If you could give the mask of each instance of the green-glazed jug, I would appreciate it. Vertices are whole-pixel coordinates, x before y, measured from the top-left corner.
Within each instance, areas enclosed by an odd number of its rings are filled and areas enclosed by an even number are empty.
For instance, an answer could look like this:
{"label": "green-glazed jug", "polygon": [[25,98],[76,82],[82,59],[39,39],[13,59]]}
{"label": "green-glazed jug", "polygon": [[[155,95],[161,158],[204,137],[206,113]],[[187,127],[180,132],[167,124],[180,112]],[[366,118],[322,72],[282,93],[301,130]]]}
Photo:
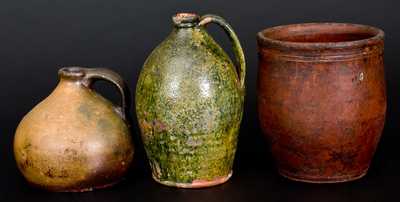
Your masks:
{"label": "green-glazed jug", "polygon": [[[208,15],[201,17],[195,14],[185,13],[178,13],[173,18],[174,28],[170,34],[151,54],[145,62],[138,81],[136,91],[136,111],[143,141],[152,171],[153,178],[158,182],[165,185],[186,188],[196,188],[212,186],[226,182],[232,174],[232,169],[243,110],[245,87],[245,60],[243,51],[236,35],[230,26],[220,17],[213,15]],[[215,23],[221,26],[228,35],[233,44],[233,49],[238,64],[237,69],[228,56],[206,31],[205,26],[210,23]]]}

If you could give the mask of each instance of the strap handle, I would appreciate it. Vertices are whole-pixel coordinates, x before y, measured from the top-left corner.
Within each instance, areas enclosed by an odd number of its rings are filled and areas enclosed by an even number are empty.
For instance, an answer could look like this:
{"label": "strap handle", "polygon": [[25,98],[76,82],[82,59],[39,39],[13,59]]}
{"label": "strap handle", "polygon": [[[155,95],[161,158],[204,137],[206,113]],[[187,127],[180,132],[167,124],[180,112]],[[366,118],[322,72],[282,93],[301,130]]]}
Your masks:
{"label": "strap handle", "polygon": [[99,80],[104,80],[109,82],[115,85],[118,89],[121,96],[121,103],[119,107],[116,107],[116,110],[122,118],[123,120],[127,121],[129,110],[131,97],[130,96],[130,92],[126,84],[121,76],[115,72],[109,69],[103,68],[84,68],[84,78],[82,79],[82,83],[86,86],[91,89],[93,89],[92,87],[95,82]]}
{"label": "strap handle", "polygon": [[233,29],[222,17],[214,15],[209,14],[201,17],[199,24],[199,26],[206,26],[210,23],[214,23],[222,27],[225,32],[228,36],[233,46],[233,50],[236,60],[236,64],[237,68],[240,87],[243,89],[245,88],[245,84],[246,64],[244,54],[242,47],[236,34]]}

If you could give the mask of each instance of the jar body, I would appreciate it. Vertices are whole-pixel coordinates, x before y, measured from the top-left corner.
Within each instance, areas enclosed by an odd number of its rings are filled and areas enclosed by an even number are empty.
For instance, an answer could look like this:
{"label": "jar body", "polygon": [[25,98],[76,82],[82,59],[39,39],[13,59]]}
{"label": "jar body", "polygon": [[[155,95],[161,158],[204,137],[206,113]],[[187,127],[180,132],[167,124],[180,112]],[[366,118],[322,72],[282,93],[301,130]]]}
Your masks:
{"label": "jar body", "polygon": [[201,26],[192,28],[176,29],[154,50],[145,63],[139,78],[136,90],[136,110],[142,137],[155,180],[165,185],[186,188],[194,188],[210,186],[222,183],[229,179],[232,169],[243,108],[243,91],[238,85],[235,69],[230,59],[226,54],[206,32]]}
{"label": "jar body", "polygon": [[381,134],[384,124],[386,108],[386,91],[384,75],[383,52],[383,38],[361,46],[348,44],[343,48],[337,49],[328,47],[326,51],[312,45],[308,46],[296,47],[286,46],[282,47],[271,44],[259,38],[258,108],[259,118],[261,126],[271,145],[272,154],[276,160],[280,174],[294,180],[319,183],[327,183],[347,181],[357,179],[366,174]]}
{"label": "jar body", "polygon": [[93,189],[110,186],[120,181],[128,169],[133,157],[133,147],[128,126],[121,118],[115,110],[112,104],[101,96],[76,81],[68,81],[62,79],[55,90],[44,100],[36,106],[23,118],[16,131],[14,142],[14,148],[15,158],[19,169],[30,184],[52,191],[89,191]]}

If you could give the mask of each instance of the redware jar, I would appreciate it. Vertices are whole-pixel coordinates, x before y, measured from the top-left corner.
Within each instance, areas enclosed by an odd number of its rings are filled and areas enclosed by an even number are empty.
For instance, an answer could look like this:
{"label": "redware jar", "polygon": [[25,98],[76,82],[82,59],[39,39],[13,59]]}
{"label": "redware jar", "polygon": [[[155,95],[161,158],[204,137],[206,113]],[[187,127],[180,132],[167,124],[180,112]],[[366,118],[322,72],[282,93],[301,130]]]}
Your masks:
{"label": "redware jar", "polygon": [[382,30],[363,25],[332,23],[312,23],[281,26],[268,29],[258,32],[259,62],[258,87],[258,109],[261,126],[271,145],[272,153],[276,160],[278,169],[280,174],[293,180],[317,183],[328,183],[348,181],[358,179],[366,174],[380,137],[384,124],[386,108],[386,96],[383,58],[384,34]]}

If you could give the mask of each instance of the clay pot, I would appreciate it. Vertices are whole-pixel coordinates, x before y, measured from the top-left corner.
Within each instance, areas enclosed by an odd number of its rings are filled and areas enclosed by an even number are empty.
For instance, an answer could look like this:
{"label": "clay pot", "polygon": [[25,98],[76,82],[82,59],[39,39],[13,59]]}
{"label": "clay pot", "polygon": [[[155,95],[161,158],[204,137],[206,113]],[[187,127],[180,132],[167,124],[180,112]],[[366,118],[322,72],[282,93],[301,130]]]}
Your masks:
{"label": "clay pot", "polygon": [[[126,172],[132,160],[134,149],[132,143],[128,125],[126,121],[126,112],[128,114],[129,92],[120,76],[108,69],[91,69],[74,67],[72,68],[64,68],[59,71],[60,82],[53,92],[24,117],[17,129],[14,141],[14,149],[15,157],[18,167],[29,183],[35,186],[52,191],[89,191],[95,188],[103,188],[114,184],[120,180]],[[99,79],[109,81],[117,86],[122,96],[122,108],[117,107],[91,89],[92,82]]]}
{"label": "clay pot", "polygon": [[366,174],[375,151],[384,125],[386,106],[386,96],[383,59],[384,33],[379,29],[363,25],[330,23],[313,23],[282,26],[267,29],[258,33],[259,59],[258,90],[258,111],[262,129],[270,142],[273,156],[276,160],[278,169],[280,174],[293,180],[316,183],[329,183],[349,181],[360,178]]}
{"label": "clay pot", "polygon": [[[231,27],[220,17],[212,15],[207,15],[201,18],[197,14],[179,13],[173,17],[174,28],[170,35],[155,49],[147,59],[143,67],[137,84],[136,95],[136,112],[144,144],[152,170],[153,179],[164,185],[185,188],[195,188],[212,186],[223,183],[230,178],[235,154],[239,129],[243,111],[245,67],[244,55],[239,42]],[[223,27],[232,41],[238,64],[238,77],[234,65],[228,56],[206,31],[205,26],[213,22]]]}

